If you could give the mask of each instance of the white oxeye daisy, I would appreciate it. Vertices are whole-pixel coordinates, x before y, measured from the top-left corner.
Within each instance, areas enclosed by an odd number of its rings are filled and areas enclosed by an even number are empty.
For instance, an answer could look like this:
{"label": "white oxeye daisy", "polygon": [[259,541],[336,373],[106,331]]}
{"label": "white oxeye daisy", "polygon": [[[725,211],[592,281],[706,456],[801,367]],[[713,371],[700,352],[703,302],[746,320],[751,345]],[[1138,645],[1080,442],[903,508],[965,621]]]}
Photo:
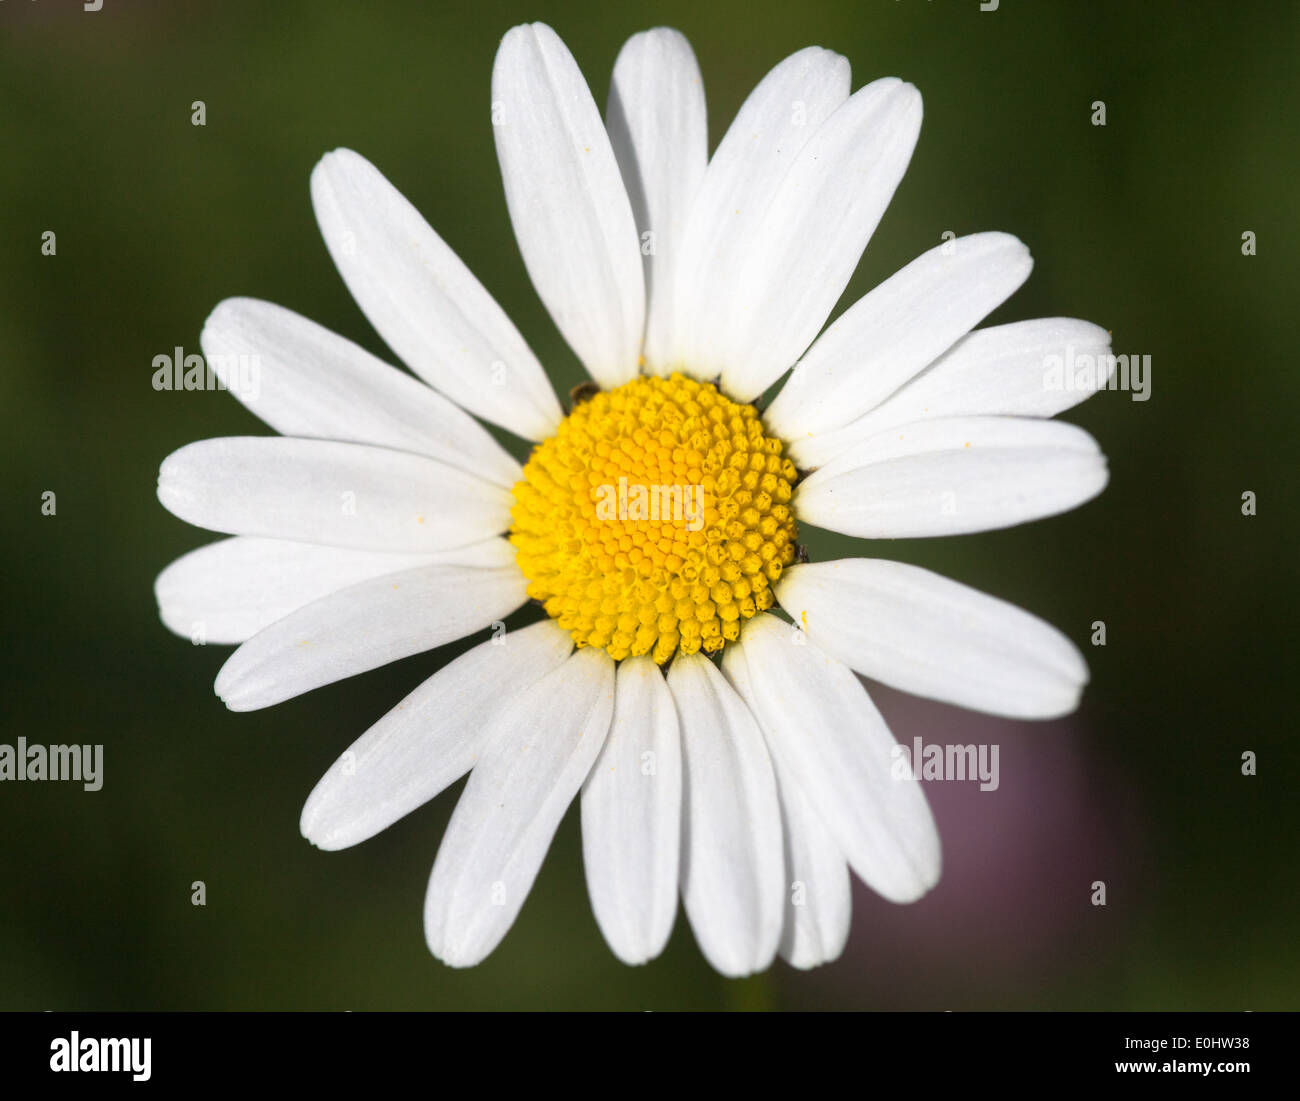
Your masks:
{"label": "white oxeye daisy", "polygon": [[[893,78],[850,92],[849,62],[829,50],[806,48],[777,65],[751,94],[710,160],[701,77],[686,39],[664,28],[633,36],[615,64],[605,123],[569,51],[550,28],[536,23],[506,34],[493,68],[493,125],[510,216],[531,281],[595,386],[567,415],[521,334],[446,244],[368,161],[344,149],[325,156],[311,176],[314,206],[328,249],[362,311],[419,382],[307,319],[265,302],[237,298],[218,305],[201,337],[211,366],[280,437],[215,439],[185,446],[162,463],[158,496],[182,520],[233,535],[175,561],[156,582],[165,624],[238,646],[215,686],[231,710],[256,709],[488,628],[533,598],[548,617],[473,648],[440,670],[357,740],[315,787],[302,813],[302,833],[325,850],[358,844],[470,773],[435,861],[424,912],[432,953],[456,967],[482,961],[512,925],[569,803],[580,793],[584,861],[594,914],[614,953],[631,964],[656,957],[673,927],[678,889],[703,955],[727,976],[764,969],[777,953],[799,968],[837,958],[850,927],[850,869],[888,900],[914,901],[938,881],[941,845],[919,784],[890,754],[895,742],[857,674],[921,695],[1014,718],[1054,718],[1074,709],[1088,674],[1079,651],[1057,630],[1011,605],[915,567],[873,558],[795,564],[799,522],[868,538],[954,534],[999,528],[1068,510],[1100,492],[1108,475],[1096,443],[1080,429],[1046,419],[1087,395],[1043,381],[1049,356],[1106,354],[1107,331],[1082,321],[1046,318],[969,332],[1028,277],[1030,254],[1015,237],[983,232],[934,248],[871,291],[818,336],[908,164],[922,119],[919,93]],[[536,444],[522,469],[473,418],[477,416]],[[793,366],[785,387],[762,414],[751,404]],[[248,363],[259,367],[256,387],[237,385]]]}

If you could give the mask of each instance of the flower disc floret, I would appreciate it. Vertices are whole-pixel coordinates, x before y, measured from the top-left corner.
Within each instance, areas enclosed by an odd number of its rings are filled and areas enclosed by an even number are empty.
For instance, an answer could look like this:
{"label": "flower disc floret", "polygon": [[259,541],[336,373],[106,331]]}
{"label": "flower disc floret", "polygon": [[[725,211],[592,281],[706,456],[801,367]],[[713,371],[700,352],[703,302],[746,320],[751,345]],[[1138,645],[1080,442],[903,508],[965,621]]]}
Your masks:
{"label": "flower disc floret", "polygon": [[551,437],[536,447],[515,487],[510,536],[518,565],[528,580],[528,592],[582,646],[598,646],[616,660],[648,654],[661,665],[677,653],[716,652],[739,636],[742,621],[773,606],[772,587],[796,553],[796,527],[790,504],[797,473],[781,439],[767,435],[756,408],[727,399],[715,386],[675,374],[671,378],[641,377],[578,404]]}

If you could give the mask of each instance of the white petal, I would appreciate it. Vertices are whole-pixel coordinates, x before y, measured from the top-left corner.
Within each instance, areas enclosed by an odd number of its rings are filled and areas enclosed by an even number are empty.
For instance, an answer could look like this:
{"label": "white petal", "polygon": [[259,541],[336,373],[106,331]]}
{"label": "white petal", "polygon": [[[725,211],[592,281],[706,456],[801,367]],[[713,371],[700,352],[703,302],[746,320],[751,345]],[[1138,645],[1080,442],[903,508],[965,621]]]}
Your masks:
{"label": "white petal", "polygon": [[526,581],[514,564],[494,569],[439,565],[419,567],[365,581],[313,602],[270,625],[234,651],[217,676],[215,691],[231,710],[244,711],[266,707],[311,690],[455,640],[504,618],[526,601]]}
{"label": "white petal", "polygon": [[606,743],[582,790],[581,817],[584,861],[588,887],[596,919],[613,952],[626,964],[641,964],[659,955],[667,942],[676,914],[681,816],[681,740],[675,707],[661,670],[648,656],[621,661],[617,674],[613,719]]}
{"label": "white petal", "polygon": [[492,637],[443,667],[364,733],[323,776],[305,803],[300,822],[301,834],[323,850],[339,850],[368,839],[429,800],[471,769],[485,748],[488,730],[497,717],[539,680],[561,665],[572,650],[572,637],[548,619],[522,629]]}
{"label": "white petal", "polygon": [[628,193],[642,247],[647,303],[644,355],[648,370],[668,373],[674,344],[674,267],[681,247],[691,206],[704,175],[708,159],[706,110],[703,83],[690,43],[680,32],[669,28],[658,28],[632,36],[621,50],[614,67],[606,113],[609,136]]}
{"label": "white petal", "polygon": [[360,581],[427,564],[441,563],[480,566],[504,566],[513,561],[513,548],[503,538],[432,554],[399,554],[322,546],[299,542],[240,536],[205,545],[172,562],[156,578],[155,592],[164,624],[175,633],[211,644],[240,643],[294,610]]}
{"label": "white petal", "polygon": [[895,739],[851,668],[825,653],[798,630],[770,615],[759,615],[747,623],[740,640],[724,652],[724,669],[758,718],[783,784],[788,780],[799,788],[859,877],[882,896],[894,902],[914,902],[937,883],[941,869],[940,841],[921,787],[906,768],[896,777]]}
{"label": "white petal", "polygon": [[429,456],[509,488],[522,477],[519,465],[475,420],[448,399],[342,337],[285,308],[251,298],[226,299],[209,316],[200,339],[209,366],[238,399],[281,435],[339,440],[414,452]]}
{"label": "white petal", "polygon": [[774,760],[784,827],[784,845],[787,889],[786,910],[779,950],[780,956],[796,969],[806,970],[834,961],[842,955],[851,927],[851,887],[848,864],[811,803],[798,787],[785,778]]}
{"label": "white petal", "polygon": [[563,413],[543,369],[505,313],[457,256],[404,197],[367,160],[351,150],[340,149],[326,155],[312,172],[311,189],[317,219],[330,254],[358,305],[388,345],[419,376],[460,406],[527,439],[540,440],[552,434]]}
{"label": "white petal", "polygon": [[[798,969],[808,969],[836,959],[842,954],[851,926],[851,888],[849,869],[842,851],[828,829],[821,814],[789,770],[773,754],[772,763],[782,810],[786,879],[785,917],[779,951],[783,959]],[[763,720],[754,709],[754,696],[746,656],[735,643],[724,651],[724,672],[761,724]],[[763,730],[770,749],[774,743],[771,734]]]}
{"label": "white petal", "polygon": [[1108,477],[1106,461],[1092,437],[1076,426],[1051,420],[984,416],[933,419],[889,428],[855,446],[807,478],[797,488],[793,504],[800,522],[864,538],[895,538],[952,535],[1003,528],[1068,511],[1102,492]]}
{"label": "white petal", "polygon": [[893,426],[936,417],[995,415],[1051,417],[1078,403],[1105,386],[1114,369],[1109,332],[1099,326],[1081,320],[1054,318],[1011,323],[971,332],[881,404],[840,429],[799,439],[790,447],[793,458],[804,469],[818,468],[859,442]]}
{"label": "white petal", "polygon": [[770,429],[796,445],[804,438],[840,427],[876,406],[951,346],[1022,284],[1033,266],[1028,250],[1018,239],[1003,233],[977,233],[931,249],[870,291],[838,318],[804,355],[764,416]]}
{"label": "white petal", "polygon": [[602,651],[586,647],[575,654],[506,707],[488,730],[488,743],[461,796],[440,847],[428,887],[424,915],[426,939],[433,954],[453,967],[467,967],[478,963],[494,949],[511,926],[532,885],[558,825],[598,755],[610,725],[615,691],[614,662]]}
{"label": "white petal", "polygon": [[814,132],[781,182],[753,237],[732,295],[718,353],[722,385],[736,401],[753,401],[792,365],[818,333],[844,289],[905,172],[918,138],[922,115],[921,95],[912,85],[888,77],[861,88]]}
{"label": "white petal", "polygon": [[799,152],[824,120],[849,97],[851,68],[844,57],[825,49],[810,46],[784,59],[763,78],[746,100],[711,158],[687,222],[676,289],[676,352],[668,357],[680,369],[701,378],[714,378],[722,368],[716,343],[719,319],[726,317],[741,279],[752,242],[773,198]]}
{"label": "white petal", "polygon": [[626,190],[599,112],[572,54],[549,26],[536,23],[514,27],[504,36],[493,65],[492,86],[494,134],[511,221],[530,278],[558,328],[594,379],[608,389],[637,376],[645,319],[645,291],[638,236]]}
{"label": "white petal", "polygon": [[388,551],[431,552],[480,541],[507,530],[513,498],[507,490],[425,456],[357,444],[281,437],[229,437],[194,442],[170,454],[160,467],[157,497],[169,511],[191,524],[219,532],[321,543],[332,546]]}
{"label": "white petal", "polygon": [[667,679],[677,708],[683,743],[683,819],[681,880],[684,906],[702,952],[716,970],[732,978],[765,969],[775,955],[783,924],[784,857],[779,803],[770,759],[757,723],[747,707],[710,661],[698,654],[677,656]]}
{"label": "white petal", "polygon": [[1047,719],[1067,714],[1075,708],[1088,675],[1084,659],[1072,642],[1049,624],[1011,604],[918,567],[877,559],[847,559],[789,567],[775,588],[778,601],[817,646],[859,672],[901,690],[974,709],[1015,718]]}

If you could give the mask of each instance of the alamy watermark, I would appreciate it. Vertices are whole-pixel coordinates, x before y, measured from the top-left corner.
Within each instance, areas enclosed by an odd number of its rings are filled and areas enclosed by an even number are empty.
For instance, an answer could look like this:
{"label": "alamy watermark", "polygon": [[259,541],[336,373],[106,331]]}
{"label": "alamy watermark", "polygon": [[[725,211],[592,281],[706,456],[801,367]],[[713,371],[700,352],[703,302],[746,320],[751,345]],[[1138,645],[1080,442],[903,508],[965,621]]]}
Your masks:
{"label": "alamy watermark", "polygon": [[914,738],[911,748],[900,743],[891,749],[891,774],[894,780],[920,779],[935,781],[980,781],[980,791],[996,791],[1000,784],[998,744],[924,744],[920,736]]}
{"label": "alamy watermark", "polygon": [[607,483],[597,487],[596,516],[602,523],[616,520],[649,521],[653,523],[673,522],[692,532],[699,531],[704,525],[703,487],[697,484],[675,485],[646,485],[638,483],[629,483],[627,477],[619,477],[617,486]]}
{"label": "alamy watermark", "polygon": [[16,745],[0,744],[0,781],[81,781],[85,791],[99,791],[103,783],[103,745],[54,745],[28,744],[26,738],[19,737]]}
{"label": "alamy watermark", "polygon": [[1132,401],[1147,401],[1151,393],[1151,355],[1126,355],[1076,353],[1072,346],[1067,346],[1064,355],[1054,354],[1045,357],[1043,363],[1043,389],[1050,391],[1076,391],[1089,393],[1104,389],[1130,391]]}
{"label": "alamy watermark", "polygon": [[185,354],[182,347],[174,348],[174,354],[159,354],[153,358],[152,387],[157,391],[229,390],[243,401],[256,401],[260,395],[261,361],[256,354],[233,354],[204,357],[196,353]]}
{"label": "alamy watermark", "polygon": [[72,1031],[68,1037],[58,1037],[51,1041],[49,1067],[52,1072],[93,1072],[130,1073],[134,1081],[149,1081],[151,1076],[151,1038],[124,1037],[120,1038],[81,1036],[78,1031]]}

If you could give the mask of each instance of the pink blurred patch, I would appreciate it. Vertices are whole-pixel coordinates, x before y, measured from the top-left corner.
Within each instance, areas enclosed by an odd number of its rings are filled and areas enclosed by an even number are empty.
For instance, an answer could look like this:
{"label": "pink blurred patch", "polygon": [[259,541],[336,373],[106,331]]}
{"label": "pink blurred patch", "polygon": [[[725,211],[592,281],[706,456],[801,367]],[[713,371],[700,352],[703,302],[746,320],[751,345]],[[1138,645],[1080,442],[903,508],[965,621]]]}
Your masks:
{"label": "pink blurred patch", "polygon": [[[898,741],[910,750],[917,735],[927,744],[999,745],[998,790],[982,791],[978,780],[923,782],[943,842],[944,868],[940,884],[920,902],[904,906],[887,903],[854,877],[854,916],[850,941],[840,962],[801,976],[786,969],[786,981],[799,1002],[826,994],[834,1001],[859,990],[875,1005],[949,1008],[929,1001],[961,989],[986,992],[994,1005],[1016,990],[1022,995],[1051,986],[1055,976],[1076,975],[1099,953],[1110,953],[1136,912],[1131,889],[1141,862],[1140,823],[1131,790],[1106,762],[1087,756],[1087,733],[1077,716],[1045,723],[1011,721],[920,699],[873,684],[867,686]],[[1107,906],[1093,906],[1093,881],[1106,883]]]}

